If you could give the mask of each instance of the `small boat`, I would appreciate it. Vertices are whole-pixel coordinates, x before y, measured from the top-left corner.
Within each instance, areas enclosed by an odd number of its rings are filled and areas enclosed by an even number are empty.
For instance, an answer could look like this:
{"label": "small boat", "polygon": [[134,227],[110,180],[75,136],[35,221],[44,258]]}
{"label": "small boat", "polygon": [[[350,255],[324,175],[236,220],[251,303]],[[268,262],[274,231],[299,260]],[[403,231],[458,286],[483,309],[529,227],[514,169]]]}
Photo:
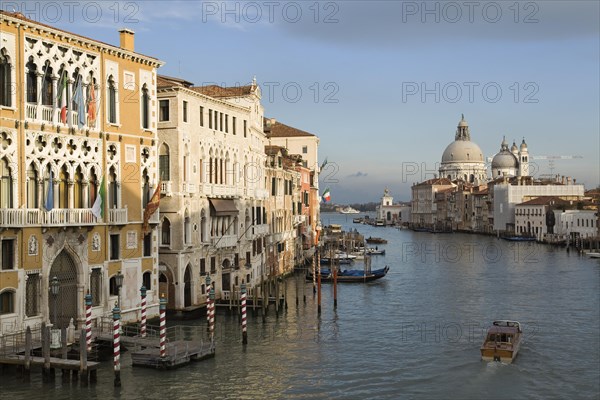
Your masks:
{"label": "small boat", "polygon": [[[388,266],[381,269],[371,271],[359,270],[344,270],[338,271],[337,278],[337,283],[361,283],[368,282],[379,279],[385,276],[389,270]],[[321,269],[321,281],[326,283],[335,281],[334,280],[333,272],[328,269]],[[307,280],[312,281],[312,274],[309,273],[307,276]]]}
{"label": "small boat", "polygon": [[536,241],[536,237],[526,236],[502,236],[502,239],[509,241]]}
{"label": "small boat", "polygon": [[388,243],[387,240],[377,237],[370,237],[366,239],[366,242],[370,244],[386,244]]}
{"label": "small boat", "polygon": [[591,258],[600,258],[600,252],[588,252],[587,255]]}
{"label": "small boat", "polygon": [[366,252],[367,255],[385,255],[385,249],[371,248],[367,248],[365,252]]}
{"label": "small boat", "polygon": [[[335,263],[344,264],[348,264],[352,263],[353,260],[357,258],[357,256],[355,255],[343,253],[339,253],[334,255],[333,259]],[[321,260],[321,264],[331,264],[331,257],[321,257],[320,260]]]}
{"label": "small boat", "polygon": [[481,353],[481,357],[483,361],[499,361],[505,363],[511,363],[517,355],[522,341],[522,331],[520,323],[516,321],[504,320],[496,320],[488,330],[485,340],[480,349]]}
{"label": "small boat", "polygon": [[340,213],[345,214],[359,214],[360,212],[360,211],[353,208],[349,206],[348,206],[339,210]]}

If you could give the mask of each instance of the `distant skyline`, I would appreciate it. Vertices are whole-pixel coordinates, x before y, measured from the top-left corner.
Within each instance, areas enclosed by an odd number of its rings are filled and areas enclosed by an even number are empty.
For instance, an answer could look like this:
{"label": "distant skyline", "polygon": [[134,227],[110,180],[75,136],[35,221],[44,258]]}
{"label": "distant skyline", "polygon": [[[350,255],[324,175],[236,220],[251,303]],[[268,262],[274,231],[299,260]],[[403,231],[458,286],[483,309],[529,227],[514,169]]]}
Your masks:
{"label": "distant skyline", "polygon": [[135,30],[135,50],[167,62],[158,73],[183,78],[197,85],[213,83],[228,86],[248,84],[255,75],[262,90],[265,115],[320,137],[319,161],[329,160],[321,178],[321,192],[329,186],[333,203],[353,203],[378,201],[387,186],[397,201],[409,201],[411,184],[434,176],[446,146],[454,139],[455,128],[463,112],[470,126],[472,138],[489,158],[499,151],[503,135],[509,143],[525,138],[532,156],[582,155],[582,159],[556,160],[552,167],[547,160],[534,160],[535,176],[552,173],[574,177],[588,189],[600,185],[600,52],[599,1],[456,2],[384,1],[313,2],[161,1],[127,2],[0,2],[0,9],[19,11],[37,21],[112,44],[119,45],[118,28],[125,27]]}

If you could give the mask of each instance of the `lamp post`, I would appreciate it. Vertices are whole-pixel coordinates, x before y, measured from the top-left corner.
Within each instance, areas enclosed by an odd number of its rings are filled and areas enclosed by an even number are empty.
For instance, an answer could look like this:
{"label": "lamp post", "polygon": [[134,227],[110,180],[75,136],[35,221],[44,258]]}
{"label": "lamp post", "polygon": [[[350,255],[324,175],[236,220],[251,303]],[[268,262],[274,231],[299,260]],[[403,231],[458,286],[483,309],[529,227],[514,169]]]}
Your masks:
{"label": "lamp post", "polygon": [[119,309],[122,309],[121,300],[121,289],[123,282],[124,277],[120,270],[119,270],[115,276],[115,283],[117,287],[118,301],[118,305]]}
{"label": "lamp post", "polygon": [[53,318],[52,323],[51,344],[51,348],[60,348],[60,331],[57,327],[57,297],[59,293],[60,289],[60,284],[58,279],[55,275],[51,281],[49,285],[50,287],[50,291],[53,297]]}
{"label": "lamp post", "polygon": [[[120,311],[119,315],[119,319],[121,319],[120,313],[121,315],[123,308],[121,304],[121,288],[123,284],[123,281],[124,277],[120,270],[119,270],[115,276],[115,283],[117,287],[117,291],[118,297],[117,307]],[[122,333],[122,324],[119,324],[119,332]]]}
{"label": "lamp post", "polygon": [[60,284],[58,279],[55,275],[51,280],[50,285],[50,291],[53,297],[53,326],[58,324],[57,323],[57,297],[59,293],[60,289]]}

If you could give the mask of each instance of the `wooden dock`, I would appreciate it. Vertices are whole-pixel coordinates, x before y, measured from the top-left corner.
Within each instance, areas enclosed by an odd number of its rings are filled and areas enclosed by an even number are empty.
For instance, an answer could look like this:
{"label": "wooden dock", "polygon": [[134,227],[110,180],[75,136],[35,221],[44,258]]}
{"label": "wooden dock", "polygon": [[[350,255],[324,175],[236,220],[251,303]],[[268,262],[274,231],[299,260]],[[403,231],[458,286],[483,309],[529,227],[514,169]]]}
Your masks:
{"label": "wooden dock", "polygon": [[[29,362],[31,366],[44,366],[46,362],[44,357],[30,356],[28,361],[26,356],[22,355],[6,355],[0,359],[0,364],[24,366]],[[80,360],[66,359],[53,357],[49,357],[50,368],[65,370],[80,370],[81,366]],[[87,361],[87,368],[89,371],[98,369],[99,362]]]}
{"label": "wooden dock", "polygon": [[150,347],[137,351],[131,353],[132,365],[160,369],[170,369],[179,367],[187,364],[193,361],[198,361],[214,357],[215,353],[214,345],[209,342],[195,341],[182,341],[171,342],[166,345],[166,353],[165,357],[160,357],[160,349],[156,347]]}
{"label": "wooden dock", "polygon": [[[139,326],[124,326],[120,339],[121,346],[125,347],[130,350],[133,366],[146,367],[160,369],[173,369],[187,364],[193,361],[198,361],[215,357],[215,344],[201,339],[207,335],[204,327],[177,325],[166,328],[166,357],[160,357],[160,348],[159,327],[153,326],[147,326],[147,337],[141,337]],[[97,342],[105,342],[112,343],[113,334],[105,329],[96,331],[94,335]]]}

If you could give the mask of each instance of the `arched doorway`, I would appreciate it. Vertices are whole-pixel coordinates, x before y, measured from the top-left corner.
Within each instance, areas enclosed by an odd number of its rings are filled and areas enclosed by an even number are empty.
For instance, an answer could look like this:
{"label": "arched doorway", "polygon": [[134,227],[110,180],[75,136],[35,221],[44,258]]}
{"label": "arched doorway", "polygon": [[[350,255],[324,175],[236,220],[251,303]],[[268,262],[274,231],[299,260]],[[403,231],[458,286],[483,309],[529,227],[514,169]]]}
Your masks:
{"label": "arched doorway", "polygon": [[164,295],[167,300],[167,309],[175,309],[175,291],[173,278],[173,274],[167,266],[163,264],[159,268],[159,296],[161,297]]}
{"label": "arched doorway", "polygon": [[226,258],[222,263],[222,267],[223,271],[222,270],[221,290],[224,291],[229,291],[231,288],[231,275],[230,277],[231,262],[230,260]]}
{"label": "arched doorway", "polygon": [[71,319],[76,323],[78,314],[78,305],[81,301],[78,301],[77,284],[78,280],[77,268],[73,259],[64,249],[55,259],[50,270],[49,277],[49,283],[55,276],[59,283],[59,290],[58,294],[55,298],[49,290],[48,293],[48,299],[50,320],[56,328],[68,327]]}
{"label": "arched doorway", "polygon": [[192,292],[191,287],[192,282],[191,281],[191,266],[188,264],[185,271],[184,276],[184,307],[187,307],[192,305],[192,301],[191,296]]}

